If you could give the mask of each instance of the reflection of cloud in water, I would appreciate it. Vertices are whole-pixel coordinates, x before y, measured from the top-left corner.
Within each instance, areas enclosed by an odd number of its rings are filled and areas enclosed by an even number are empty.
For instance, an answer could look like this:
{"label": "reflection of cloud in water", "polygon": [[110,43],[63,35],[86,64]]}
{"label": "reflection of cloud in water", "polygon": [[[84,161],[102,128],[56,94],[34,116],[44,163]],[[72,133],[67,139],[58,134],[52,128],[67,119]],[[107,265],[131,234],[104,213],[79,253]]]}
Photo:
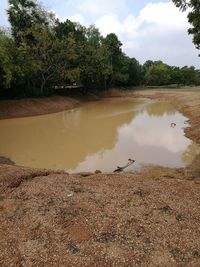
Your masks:
{"label": "reflection of cloud in water", "polygon": [[[191,141],[185,137],[183,129],[185,117],[178,112],[174,112],[174,114],[164,113],[162,117],[160,116],[149,115],[146,111],[144,111],[137,114],[129,124],[127,123],[118,128],[118,137],[114,148],[101,150],[99,153],[87,155],[84,161],[80,162],[74,171],[92,170],[99,169],[106,171],[111,171],[115,169],[117,165],[122,165],[126,164],[128,158],[132,158],[137,161],[126,170],[128,171],[133,170],[144,164],[152,164],[170,167],[185,167],[185,160],[183,160],[182,155],[191,145]],[[196,154],[197,151],[193,149],[190,155],[190,160],[192,160]],[[176,122],[177,126],[174,128],[170,127],[171,122]]]}
{"label": "reflection of cloud in water", "polygon": [[[163,148],[170,151],[170,152],[175,153],[185,150],[190,143],[190,140],[184,137],[182,127],[181,129],[180,124],[183,120],[183,116],[179,113],[176,113],[176,115],[164,115],[161,119],[155,116],[149,116],[145,111],[143,113],[137,116],[130,124],[123,127],[119,129],[119,134],[120,138],[124,139],[128,139],[130,143],[134,142],[141,146],[151,146]],[[176,118],[177,126],[174,128],[170,127],[170,123]]]}

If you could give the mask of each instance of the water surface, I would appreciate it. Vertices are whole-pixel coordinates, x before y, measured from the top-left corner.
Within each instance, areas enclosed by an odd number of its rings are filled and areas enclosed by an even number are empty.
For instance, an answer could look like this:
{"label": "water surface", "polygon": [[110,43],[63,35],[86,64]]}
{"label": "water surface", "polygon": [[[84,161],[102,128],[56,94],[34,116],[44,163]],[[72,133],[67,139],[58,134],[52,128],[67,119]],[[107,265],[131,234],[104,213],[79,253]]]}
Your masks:
{"label": "water surface", "polygon": [[[126,169],[128,171],[135,170],[146,164],[153,164],[170,167],[184,167],[191,163],[195,157],[200,152],[198,146],[189,139],[184,136],[184,127],[189,126],[184,123],[187,119],[182,114],[178,112],[168,103],[164,102],[142,101],[131,99],[114,98],[86,104],[81,107],[68,111],[42,116],[2,120],[0,122],[0,154],[7,157],[16,162],[16,164],[25,166],[58,169],[64,169],[70,172],[91,171],[98,169],[109,172],[114,170],[117,166],[126,165],[128,157],[136,160],[135,164]],[[169,126],[172,122],[176,123],[175,128]]]}

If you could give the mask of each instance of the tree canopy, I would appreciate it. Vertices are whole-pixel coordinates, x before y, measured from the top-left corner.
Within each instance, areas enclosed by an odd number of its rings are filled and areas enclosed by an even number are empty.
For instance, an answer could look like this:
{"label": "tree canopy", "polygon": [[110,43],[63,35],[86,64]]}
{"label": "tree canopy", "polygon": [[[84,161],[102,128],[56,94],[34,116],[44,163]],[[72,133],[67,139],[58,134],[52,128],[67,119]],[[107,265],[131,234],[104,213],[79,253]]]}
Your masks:
{"label": "tree canopy", "polygon": [[[101,34],[98,28],[94,25],[86,27],[68,20],[62,22],[55,18],[53,14],[47,10],[35,0],[9,0],[9,4],[8,13],[11,29],[7,32],[0,30],[0,93],[15,96],[42,96],[50,94],[56,86],[61,86],[77,84],[85,88],[85,91],[92,90],[103,90],[115,85],[122,86],[154,85],[180,84],[187,85],[200,84],[200,72],[193,67],[187,66],[181,68],[174,66],[170,66],[160,61],[147,60],[143,65],[138,62],[136,58],[131,58],[122,52],[122,44],[115,33],[111,33],[104,37]],[[189,16],[194,28],[189,30],[194,36],[194,42],[199,48],[199,18],[195,12],[199,12],[199,2],[190,0],[190,7],[194,7]],[[188,6],[185,1],[174,1],[182,10]]]}

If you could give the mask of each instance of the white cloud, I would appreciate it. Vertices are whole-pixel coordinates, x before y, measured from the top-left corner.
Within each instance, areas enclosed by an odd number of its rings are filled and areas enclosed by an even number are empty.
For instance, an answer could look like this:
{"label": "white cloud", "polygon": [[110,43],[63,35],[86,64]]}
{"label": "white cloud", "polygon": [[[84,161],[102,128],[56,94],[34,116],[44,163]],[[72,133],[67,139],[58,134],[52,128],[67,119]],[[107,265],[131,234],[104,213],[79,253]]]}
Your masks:
{"label": "white cloud", "polygon": [[148,23],[152,23],[153,22],[160,26],[178,28],[182,28],[180,29],[187,27],[187,15],[186,13],[182,13],[175,7],[173,3],[169,2],[168,3],[164,3],[160,2],[161,3],[150,3],[145,6],[141,11],[139,15],[139,17],[140,23],[144,21]]}
{"label": "white cloud", "polygon": [[61,20],[64,21],[67,19],[68,19],[73,22],[77,22],[83,25],[88,26],[86,21],[84,17],[83,16],[79,14],[74,14],[76,15],[66,17]]}
{"label": "white cloud", "polygon": [[110,33],[113,32],[117,33],[118,35],[123,34],[124,30],[124,26],[120,21],[117,15],[113,14],[103,15],[99,20],[98,19],[95,23],[96,27],[100,29],[101,33],[105,36]]}
{"label": "white cloud", "polygon": [[123,46],[124,51],[130,56],[135,57],[142,63],[148,59],[158,60],[160,59],[169,64],[174,65],[195,65],[199,67],[198,51],[194,47],[192,43],[192,37],[188,35],[187,30],[190,26],[187,20],[187,14],[181,12],[170,2],[165,3],[159,2],[161,3],[149,3],[143,8],[137,16],[130,14],[123,20],[120,20],[118,16],[112,13],[103,16],[95,22],[96,25],[100,30],[104,36],[110,32],[115,32],[124,45]]}
{"label": "white cloud", "polygon": [[[180,12],[171,2],[167,3],[152,3],[148,4],[142,9],[137,17],[133,16],[133,14],[129,14],[124,20],[120,20],[116,14],[112,13],[107,14],[98,19],[95,24],[100,27],[102,31],[107,27],[111,27],[117,33],[122,32],[122,28],[124,33],[129,33],[133,36],[135,33],[140,34],[145,34],[150,31],[150,33],[157,32],[158,29],[163,32],[168,29],[172,30],[180,30],[184,29],[184,30],[188,28],[187,15],[188,14]],[[112,25],[113,21],[115,23]]]}
{"label": "white cloud", "polygon": [[84,14],[88,14],[90,17],[91,15],[97,17],[105,15],[111,13],[120,14],[122,15],[127,13],[128,11],[128,5],[127,0],[116,0],[113,2],[114,1],[102,0],[85,0],[80,3],[79,2],[78,8],[79,12],[83,13]]}

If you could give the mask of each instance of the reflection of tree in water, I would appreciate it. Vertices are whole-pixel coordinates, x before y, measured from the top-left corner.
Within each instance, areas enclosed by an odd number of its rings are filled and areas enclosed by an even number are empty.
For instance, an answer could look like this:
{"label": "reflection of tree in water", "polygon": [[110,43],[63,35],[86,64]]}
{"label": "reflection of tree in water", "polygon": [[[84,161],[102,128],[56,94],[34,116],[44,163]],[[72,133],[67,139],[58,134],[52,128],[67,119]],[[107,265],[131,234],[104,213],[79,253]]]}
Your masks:
{"label": "reflection of tree in water", "polygon": [[146,107],[146,112],[147,110],[148,115],[153,116],[163,116],[164,114],[169,115],[173,115],[176,111],[170,103],[166,102],[157,102],[150,104]]}
{"label": "reflection of tree in water", "polygon": [[187,150],[183,153],[181,158],[184,163],[184,164],[188,165],[192,163],[192,162],[195,158],[200,152],[200,148],[196,143],[192,142],[189,146],[188,144]]}

